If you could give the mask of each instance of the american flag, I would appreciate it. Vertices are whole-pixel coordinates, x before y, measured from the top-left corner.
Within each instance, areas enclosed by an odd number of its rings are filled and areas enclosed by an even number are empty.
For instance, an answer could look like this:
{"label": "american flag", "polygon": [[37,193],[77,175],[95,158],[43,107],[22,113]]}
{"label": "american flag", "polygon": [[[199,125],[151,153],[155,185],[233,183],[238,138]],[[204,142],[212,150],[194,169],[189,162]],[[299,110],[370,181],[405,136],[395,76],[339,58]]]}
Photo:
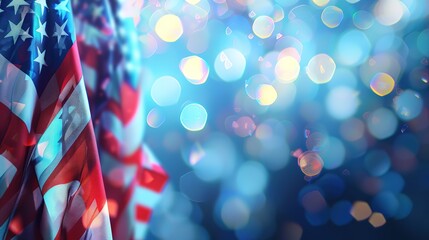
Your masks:
{"label": "american flag", "polygon": [[79,49],[93,116],[93,120],[96,132],[103,175],[108,203],[113,236],[116,239],[143,239],[148,229],[148,223],[153,209],[159,200],[161,193],[168,178],[165,172],[149,149],[144,143],[144,117],[143,88],[141,48],[136,27],[138,20],[138,15],[143,5],[143,1],[92,0],[94,1],[77,1],[73,4]]}
{"label": "american flag", "polygon": [[24,239],[57,239],[61,238],[74,239],[112,239],[107,204],[88,102],[80,64],[71,9],[71,5],[68,0],[0,0],[0,199],[0,238],[10,239],[16,237]]}

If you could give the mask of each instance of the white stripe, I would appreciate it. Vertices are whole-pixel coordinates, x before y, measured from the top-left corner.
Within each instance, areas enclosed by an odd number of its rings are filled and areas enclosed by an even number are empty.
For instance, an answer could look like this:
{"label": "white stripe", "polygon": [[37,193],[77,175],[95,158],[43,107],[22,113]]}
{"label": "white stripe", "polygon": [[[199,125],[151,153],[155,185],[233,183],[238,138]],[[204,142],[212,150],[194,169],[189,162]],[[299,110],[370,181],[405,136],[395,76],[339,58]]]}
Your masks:
{"label": "white stripe", "polygon": [[[69,149],[87,125],[90,120],[90,116],[85,88],[83,79],[81,80],[62,108],[57,114],[41,137],[38,143],[37,149],[41,149],[41,151],[36,151],[32,159],[36,161],[35,171],[41,188],[43,188],[46,181],[62,159],[64,155]],[[40,144],[42,147],[38,148]]]}
{"label": "white stripe", "polygon": [[100,119],[103,128],[113,134],[121,146],[123,145],[123,132],[122,134],[123,128],[121,120],[116,116],[116,115],[109,111],[106,111],[102,113],[101,120]]}
{"label": "white stripe", "polygon": [[134,196],[135,204],[145,206],[151,209],[153,209],[159,201],[160,197],[160,193],[155,192],[147,188],[141,187],[136,187],[135,190]]}
{"label": "white stripe", "polygon": [[110,222],[107,204],[107,201],[99,214],[98,214],[96,218],[94,218],[88,230],[91,231],[91,239],[103,239],[108,240],[112,239],[111,231],[110,226]]}
{"label": "white stripe", "polygon": [[143,240],[145,237],[148,230],[148,224],[136,221],[134,224],[135,224],[134,234],[134,238],[132,239],[139,240]]}
{"label": "white stripe", "polygon": [[139,105],[138,103],[137,109],[133,118],[125,127],[124,129],[124,133],[126,137],[126,144],[124,144],[122,149],[124,156],[127,156],[133,154],[137,149],[141,147],[141,143],[143,142],[144,130],[144,128],[145,124],[141,124],[145,122],[144,117],[144,111],[143,104],[141,98],[142,95],[140,93],[140,97],[138,100]]}
{"label": "white stripe", "polygon": [[14,65],[10,63],[7,59],[0,54],[0,102],[6,106],[17,116],[26,124],[28,132],[30,131],[33,114],[37,98],[37,92],[33,82],[32,83],[31,78]]}
{"label": "white stripe", "polygon": [[69,195],[69,187],[75,182],[68,182],[70,183],[56,185],[51,188],[47,191],[43,197],[45,202],[45,210],[42,217],[42,232],[44,239],[54,239],[59,229],[63,222],[62,219],[64,215],[65,209],[67,206],[67,202]]}
{"label": "white stripe", "polygon": [[95,69],[82,62],[82,72],[85,79],[86,88],[87,86],[91,91],[95,91],[96,84],[97,80],[97,73]]}
{"label": "white stripe", "polygon": [[6,190],[7,190],[17,171],[17,169],[2,153],[0,156],[0,196],[1,198]]}

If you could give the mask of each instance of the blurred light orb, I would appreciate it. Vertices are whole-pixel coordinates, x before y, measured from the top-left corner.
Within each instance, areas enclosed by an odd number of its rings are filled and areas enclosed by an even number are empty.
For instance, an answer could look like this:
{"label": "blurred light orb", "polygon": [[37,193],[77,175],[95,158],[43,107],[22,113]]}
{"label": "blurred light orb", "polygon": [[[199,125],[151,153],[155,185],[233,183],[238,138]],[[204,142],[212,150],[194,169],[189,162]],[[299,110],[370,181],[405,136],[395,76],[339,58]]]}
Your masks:
{"label": "blurred light orb", "polygon": [[[428,28],[424,30],[418,35],[417,42],[417,47],[421,54],[422,54],[425,56],[429,56],[429,44],[427,44],[429,41],[429,28]],[[428,80],[427,78],[426,81]]]}
{"label": "blurred light orb", "polygon": [[198,85],[202,84],[206,82],[209,74],[209,68],[207,62],[203,59],[197,56],[191,56],[184,58],[181,60],[179,68],[185,77],[189,82],[193,84]]}
{"label": "blurred light orb", "polygon": [[355,114],[359,106],[360,102],[358,96],[358,92],[353,89],[344,86],[340,86],[333,89],[329,92],[326,101],[326,106],[329,114],[334,118],[339,120],[343,120],[349,118]]}
{"label": "blurred light orb", "polygon": [[324,168],[329,170],[334,169],[340,167],[343,163],[345,159],[346,151],[346,149],[342,141],[337,138],[333,137],[329,137],[326,141],[326,145],[320,150],[320,155],[324,160]]}
{"label": "blurred light orb", "polygon": [[163,76],[157,79],[156,79],[151,88],[151,96],[154,101],[160,106],[169,106],[173,105],[177,103],[180,97],[181,93],[181,86],[179,82],[173,77],[169,76]]}
{"label": "blurred light orb", "polygon": [[245,70],[246,66],[246,60],[244,56],[241,52],[236,49],[232,48],[228,48],[220,52],[217,56],[215,60],[214,67],[217,74],[221,79],[227,82],[235,81],[241,79]]}
{"label": "blurred light orb", "polygon": [[255,35],[262,39],[264,39],[269,38],[272,34],[275,28],[274,21],[271,17],[267,16],[258,16],[253,23],[252,28],[253,31]]}
{"label": "blurred light orb", "polygon": [[374,196],[374,197],[371,203],[371,206],[374,211],[375,212],[379,212],[383,214],[385,216],[391,218],[389,217],[394,217],[399,207],[399,202],[397,196],[393,193],[389,191],[383,191]]}
{"label": "blurred light orb", "polygon": [[386,152],[381,150],[373,150],[369,152],[368,152],[364,160],[365,166],[368,172],[373,176],[381,176],[385,174],[389,169],[391,164],[390,159]]}
{"label": "blurred light orb", "polygon": [[320,7],[326,6],[330,1],[331,0],[312,0],[312,2],[316,5]]}
{"label": "blurred light orb", "polygon": [[186,0],[186,2],[192,5],[194,5],[198,4],[201,0]]}
{"label": "blurred light orb", "polygon": [[321,19],[324,24],[325,25],[330,28],[334,28],[339,26],[343,19],[344,15],[342,9],[339,8],[335,6],[327,6],[323,11],[321,15]]}
{"label": "blurred light orb", "polygon": [[373,25],[374,21],[373,15],[369,12],[362,10],[358,11],[353,14],[353,22],[356,27],[360,29],[364,30],[368,29]]}
{"label": "blurred light orb", "polygon": [[373,12],[374,15],[377,21],[381,24],[386,26],[390,26],[400,21],[404,13],[404,10],[405,6],[401,1],[397,0],[379,0],[374,7]]}
{"label": "blurred light orb", "polygon": [[243,227],[248,223],[250,216],[250,210],[246,203],[242,200],[241,199],[236,197],[232,197],[224,202],[221,209],[221,216],[222,220],[226,227],[230,229],[239,229]]}
{"label": "blurred light orb", "polygon": [[378,95],[379,96],[385,96],[392,92],[394,88],[395,84],[394,80],[389,74],[385,73],[378,73],[373,76],[373,77],[370,83],[370,87],[374,93]]}
{"label": "blurred light orb", "polygon": [[290,83],[295,81],[298,77],[300,70],[300,66],[297,60],[294,58],[290,56],[286,56],[281,58],[277,61],[277,62],[275,66],[275,73],[278,80],[283,83]]}
{"label": "blurred light orb", "polygon": [[256,129],[256,125],[253,120],[253,119],[247,116],[244,116],[237,119],[237,120],[232,122],[232,128],[235,133],[236,134],[241,137],[247,137],[253,135],[253,134]]}
{"label": "blurred light orb", "polygon": [[203,129],[205,127],[207,120],[208,115],[206,109],[201,105],[196,103],[192,103],[187,105],[182,109],[182,111],[180,115],[180,120],[184,128],[185,128],[190,131],[199,131]]}
{"label": "blurred light orb", "polygon": [[371,225],[375,228],[377,228],[383,226],[386,222],[386,220],[383,214],[382,213],[374,212],[368,220]]}
{"label": "blurred light orb", "polygon": [[411,200],[407,195],[403,194],[398,194],[397,196],[399,203],[399,207],[396,213],[395,218],[398,219],[403,219],[407,217],[411,212],[413,207],[413,204]]}
{"label": "blurred light orb", "polygon": [[393,135],[396,130],[398,125],[398,121],[396,117],[392,111],[388,109],[384,108],[379,108],[369,114],[367,121],[367,125],[368,129],[372,136],[373,136],[378,139],[385,139]]}
{"label": "blurred light orb", "polygon": [[181,36],[183,33],[183,28],[182,23],[179,17],[173,14],[167,14],[159,18],[155,26],[155,31],[156,33],[160,38],[161,39],[166,42],[174,42],[178,40]]}
{"label": "blurred light orb", "polygon": [[412,90],[405,90],[396,97],[395,96],[394,103],[394,108],[397,114],[402,120],[407,121],[411,120],[419,116],[423,108],[423,101],[418,93]]}
{"label": "blurred light orb", "polygon": [[243,163],[239,168],[236,175],[236,188],[242,193],[249,196],[253,196],[259,194],[260,194],[264,191],[267,184],[269,175],[265,167],[261,163],[256,161],[251,160]]}
{"label": "blurred light orb", "polygon": [[278,94],[277,96],[277,92],[273,86],[268,84],[263,84],[258,88],[257,99],[258,103],[263,106],[268,106],[272,104],[276,101]]}
{"label": "blurred light orb", "polygon": [[314,83],[321,84],[329,82],[332,78],[334,74],[336,69],[336,65],[334,61],[329,55],[325,54],[318,54],[313,57],[310,60],[307,66],[306,71],[306,72],[309,77]]}
{"label": "blurred light orb", "polygon": [[354,217],[356,221],[362,221],[369,218],[371,216],[372,212],[371,208],[370,207],[367,202],[360,201],[356,201],[353,205],[350,211],[350,214]]}
{"label": "blurred light orb", "polygon": [[245,80],[245,90],[247,95],[252,99],[257,100],[259,96],[258,95],[260,87],[262,84],[266,84],[270,83],[270,82],[266,76],[262,74],[256,74]]}
{"label": "blurred light orb", "polygon": [[159,127],[165,122],[166,118],[163,112],[156,108],[154,108],[150,110],[147,116],[147,123],[150,127],[154,128],[158,128]]}
{"label": "blurred light orb", "polygon": [[303,153],[298,157],[298,163],[301,170],[305,175],[310,177],[318,175],[322,170],[324,165],[324,161],[323,160],[317,152],[311,151],[307,151]]}
{"label": "blurred light orb", "polygon": [[358,65],[364,63],[368,59],[371,49],[371,43],[366,35],[362,31],[356,30],[350,30],[341,36],[336,47],[336,61],[345,65],[352,66]]}

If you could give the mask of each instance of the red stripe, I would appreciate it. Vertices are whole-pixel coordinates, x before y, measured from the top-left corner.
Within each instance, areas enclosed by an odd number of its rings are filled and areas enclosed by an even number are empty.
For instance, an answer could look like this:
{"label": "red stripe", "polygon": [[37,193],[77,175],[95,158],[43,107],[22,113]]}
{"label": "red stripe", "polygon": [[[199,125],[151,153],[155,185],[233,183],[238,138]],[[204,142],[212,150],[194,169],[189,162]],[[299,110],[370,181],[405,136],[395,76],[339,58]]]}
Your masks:
{"label": "red stripe", "polygon": [[149,222],[152,211],[151,209],[145,206],[141,205],[136,205],[135,208],[135,216],[137,221],[144,222]]}
{"label": "red stripe", "polygon": [[107,110],[111,111],[124,125],[128,124],[134,117],[138,109],[140,102],[140,91],[136,91],[132,86],[125,82],[121,84],[120,90],[121,102],[119,103],[112,99],[109,100],[107,106]]}
{"label": "red stripe", "polygon": [[60,86],[60,91],[61,93],[63,89],[72,78],[75,77],[75,81],[76,85],[79,82],[82,77],[82,72],[80,62],[79,55],[77,47],[77,43],[75,42],[71,47],[68,52],[63,61],[57,70],[55,74],[56,77],[58,82],[58,86]]}
{"label": "red stripe", "polygon": [[96,48],[92,46],[86,45],[83,39],[82,38],[78,38],[77,40],[81,59],[85,64],[95,69],[97,69],[97,66],[99,61],[100,55],[100,51]]}
{"label": "red stripe", "polygon": [[139,168],[137,174],[138,182],[140,186],[144,187],[156,192],[161,192],[165,185],[168,179],[168,175],[164,174],[148,169]]}

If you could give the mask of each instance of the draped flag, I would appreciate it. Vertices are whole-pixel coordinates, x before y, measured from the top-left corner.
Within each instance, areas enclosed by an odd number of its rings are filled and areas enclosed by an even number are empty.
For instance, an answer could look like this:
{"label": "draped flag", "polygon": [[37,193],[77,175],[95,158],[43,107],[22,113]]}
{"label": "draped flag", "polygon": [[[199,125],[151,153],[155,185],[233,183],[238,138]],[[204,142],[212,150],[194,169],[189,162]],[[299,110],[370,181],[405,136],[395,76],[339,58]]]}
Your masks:
{"label": "draped flag", "polygon": [[107,204],[88,103],[80,65],[70,4],[68,0],[0,0],[0,194],[0,239],[9,239],[16,237],[23,239],[89,239],[112,239]]}
{"label": "draped flag", "polygon": [[160,199],[160,194],[166,183],[168,177],[154,156],[143,142],[145,121],[143,99],[143,82],[141,69],[142,63],[141,54],[142,50],[138,40],[136,25],[143,1],[93,0],[89,1],[74,1],[75,22],[77,30],[77,39],[92,112],[93,121],[96,128],[97,140],[106,192],[113,235],[114,239],[143,239],[146,234],[149,220],[153,208]]}

